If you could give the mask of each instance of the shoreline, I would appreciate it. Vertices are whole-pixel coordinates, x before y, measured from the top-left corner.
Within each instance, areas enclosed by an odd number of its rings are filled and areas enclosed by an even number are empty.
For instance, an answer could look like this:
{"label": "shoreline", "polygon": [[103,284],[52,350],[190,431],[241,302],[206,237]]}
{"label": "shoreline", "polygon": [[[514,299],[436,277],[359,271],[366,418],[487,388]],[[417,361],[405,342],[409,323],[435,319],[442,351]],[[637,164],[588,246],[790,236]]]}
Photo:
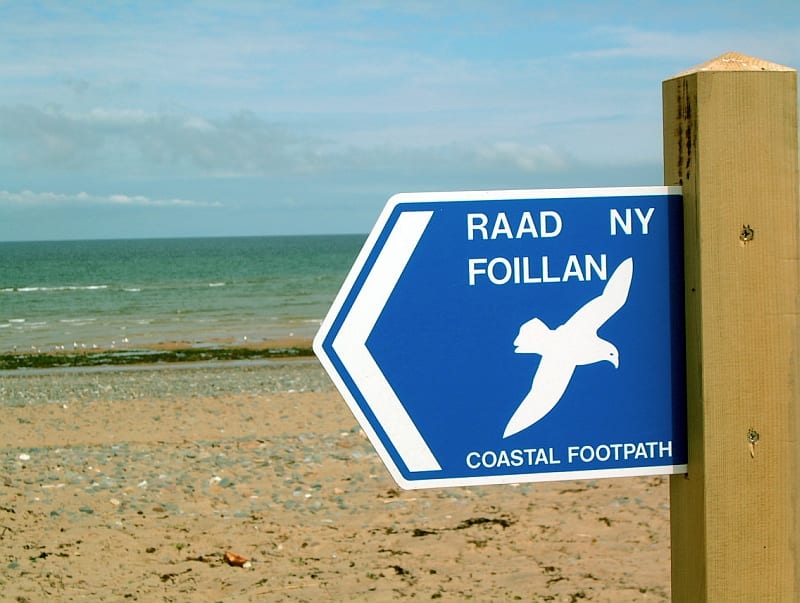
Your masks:
{"label": "shoreline", "polygon": [[114,348],[101,348],[89,350],[19,351],[0,351],[0,370],[69,368],[187,363],[218,361],[234,361],[303,358],[314,357],[311,338],[280,338],[248,344],[226,345],[218,341],[206,343],[181,341],[169,342],[132,347]]}

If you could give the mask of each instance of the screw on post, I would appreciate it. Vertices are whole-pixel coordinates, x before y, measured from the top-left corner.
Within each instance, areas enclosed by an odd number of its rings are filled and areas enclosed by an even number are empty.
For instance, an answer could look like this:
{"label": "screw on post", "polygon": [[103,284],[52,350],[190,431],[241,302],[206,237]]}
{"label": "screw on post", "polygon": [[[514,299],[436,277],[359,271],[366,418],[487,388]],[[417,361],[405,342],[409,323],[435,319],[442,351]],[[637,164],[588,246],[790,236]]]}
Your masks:
{"label": "screw on post", "polygon": [[759,433],[755,429],[751,428],[748,431],[747,436],[748,444],[751,458],[755,458],[755,444],[759,441],[760,437]]}

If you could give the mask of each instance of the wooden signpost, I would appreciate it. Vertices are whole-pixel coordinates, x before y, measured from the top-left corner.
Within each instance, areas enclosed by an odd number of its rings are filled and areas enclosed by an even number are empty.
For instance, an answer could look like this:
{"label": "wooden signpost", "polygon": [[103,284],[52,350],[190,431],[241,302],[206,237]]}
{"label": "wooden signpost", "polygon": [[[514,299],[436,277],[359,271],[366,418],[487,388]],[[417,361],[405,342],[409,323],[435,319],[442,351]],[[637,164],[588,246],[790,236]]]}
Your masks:
{"label": "wooden signpost", "polygon": [[800,182],[798,178],[797,70],[731,52],[663,82],[664,184],[683,186],[685,246],[685,292],[687,320],[688,434],[688,474],[671,477],[672,597],[677,603],[722,602],[800,601],[800,314]]}

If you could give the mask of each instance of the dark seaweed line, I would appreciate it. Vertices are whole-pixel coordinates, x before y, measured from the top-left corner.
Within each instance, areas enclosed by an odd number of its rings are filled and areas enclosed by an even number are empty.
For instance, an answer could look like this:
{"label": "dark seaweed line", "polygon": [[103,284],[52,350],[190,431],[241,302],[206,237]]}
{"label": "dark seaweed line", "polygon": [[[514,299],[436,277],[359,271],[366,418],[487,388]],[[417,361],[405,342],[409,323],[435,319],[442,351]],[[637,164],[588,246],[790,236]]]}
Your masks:
{"label": "dark seaweed line", "polygon": [[36,353],[14,354],[0,354],[0,370],[65,367],[86,367],[108,365],[127,365],[161,363],[261,359],[303,357],[314,356],[310,347],[285,347],[260,349],[244,348],[214,348],[170,350],[129,350],[122,352],[93,352],[44,354]]}

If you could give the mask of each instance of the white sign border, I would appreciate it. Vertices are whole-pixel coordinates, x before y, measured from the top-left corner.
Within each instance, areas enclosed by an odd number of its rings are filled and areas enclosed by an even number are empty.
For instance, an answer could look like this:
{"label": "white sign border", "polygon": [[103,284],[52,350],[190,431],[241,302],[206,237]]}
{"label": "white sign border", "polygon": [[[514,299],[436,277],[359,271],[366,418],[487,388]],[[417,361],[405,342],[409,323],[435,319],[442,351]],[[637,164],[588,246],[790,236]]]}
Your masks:
{"label": "white sign border", "polygon": [[[398,193],[389,198],[361,249],[313,340],[313,350],[319,360],[377,452],[389,472],[398,485],[408,490],[441,487],[474,486],[638,476],[679,474],[688,472],[687,465],[661,465],[611,469],[602,469],[579,471],[529,473],[467,477],[452,477],[409,480],[404,477],[324,348],[324,343],[342,310],[397,205],[402,204],[475,201],[628,197],[682,195],[682,186],[639,186],[635,187],[607,187],[538,189],[482,190]],[[374,323],[360,329],[364,342],[374,327]],[[422,458],[430,452],[426,443]],[[376,321],[381,311],[372,311]],[[365,397],[364,401],[372,410],[373,406]],[[396,278],[402,275],[405,263]],[[432,466],[437,463],[431,454]],[[389,402],[397,410],[393,403],[396,396]],[[356,304],[355,299],[348,315]],[[424,232],[424,228],[419,233],[419,239]],[[383,431],[390,431],[382,424]],[[385,379],[379,369],[380,378]],[[409,418],[411,427],[416,430]]]}

